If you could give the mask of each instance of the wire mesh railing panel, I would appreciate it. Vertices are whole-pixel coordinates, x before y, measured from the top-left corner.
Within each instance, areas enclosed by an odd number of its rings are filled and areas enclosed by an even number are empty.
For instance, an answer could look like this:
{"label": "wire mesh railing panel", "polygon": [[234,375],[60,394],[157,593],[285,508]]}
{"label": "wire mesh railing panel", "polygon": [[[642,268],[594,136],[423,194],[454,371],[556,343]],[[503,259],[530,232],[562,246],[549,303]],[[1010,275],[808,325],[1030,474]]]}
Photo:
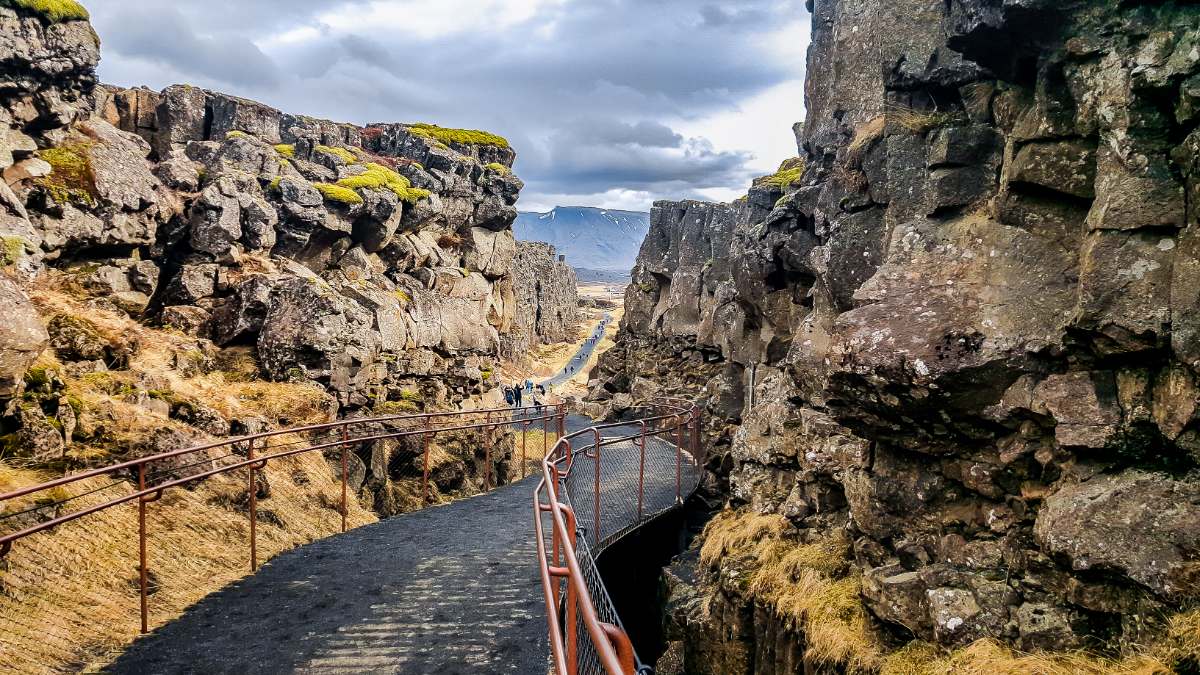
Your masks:
{"label": "wire mesh railing panel", "polygon": [[[556,606],[548,607],[550,622],[554,663],[557,670],[582,673],[631,674],[637,670],[637,660],[593,558],[621,537],[645,523],[675,509],[694,493],[703,479],[703,467],[699,457],[699,417],[697,409],[689,403],[671,400],[657,405],[639,421],[620,425],[604,425],[570,435],[545,459],[544,480],[536,493],[556,494],[562,505],[543,504],[538,496],[539,507],[563,514],[568,531],[550,519],[555,532],[547,549],[556,553],[540,560],[547,597],[554,597]],[[563,567],[557,552],[564,544],[577,560]],[[590,602],[584,603],[575,597],[585,590]],[[574,534],[574,545],[563,542]]]}
{"label": "wire mesh railing panel", "polygon": [[[584,581],[599,621],[621,627],[620,619],[608,593],[597,567],[590,547],[585,539],[580,539],[576,549]],[[604,667],[594,643],[583,622],[578,622],[576,628],[576,639],[579,646],[577,662],[579,674],[588,674],[605,675],[608,671]]]}
{"label": "wire mesh railing panel", "polygon": [[452,496],[474,494],[512,481],[514,453],[521,431],[553,421],[556,428],[564,410],[550,407],[524,425],[514,425],[512,410],[465,411],[351,420],[270,432],[194,446],[166,429],[153,445],[159,452],[53,479],[48,470],[0,465],[0,672],[31,673],[74,672],[103,665],[137,634],[173,619],[204,596],[240,578],[278,553],[377,520],[370,499],[360,499],[367,475],[386,476],[393,498],[408,500],[391,512],[410,511]]}

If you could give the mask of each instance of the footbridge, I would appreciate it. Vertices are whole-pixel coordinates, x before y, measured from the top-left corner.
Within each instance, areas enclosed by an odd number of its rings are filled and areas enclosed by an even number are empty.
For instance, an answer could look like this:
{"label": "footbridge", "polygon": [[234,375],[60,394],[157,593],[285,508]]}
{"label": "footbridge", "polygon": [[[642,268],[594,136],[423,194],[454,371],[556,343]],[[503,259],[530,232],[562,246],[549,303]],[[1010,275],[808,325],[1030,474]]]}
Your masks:
{"label": "footbridge", "polygon": [[[265,432],[169,451],[10,489],[0,496],[0,671],[21,673],[68,672],[103,666],[112,673],[469,673],[543,673],[636,673],[641,667],[596,568],[595,557],[627,533],[679,507],[700,481],[699,417],[690,403],[665,399],[639,408],[627,422],[590,426],[561,406],[490,409],[361,418]],[[379,454],[409,512],[372,523],[355,490],[362,481],[360,458]],[[479,492],[473,497],[449,501],[438,489],[450,469],[470,474],[458,493]]]}

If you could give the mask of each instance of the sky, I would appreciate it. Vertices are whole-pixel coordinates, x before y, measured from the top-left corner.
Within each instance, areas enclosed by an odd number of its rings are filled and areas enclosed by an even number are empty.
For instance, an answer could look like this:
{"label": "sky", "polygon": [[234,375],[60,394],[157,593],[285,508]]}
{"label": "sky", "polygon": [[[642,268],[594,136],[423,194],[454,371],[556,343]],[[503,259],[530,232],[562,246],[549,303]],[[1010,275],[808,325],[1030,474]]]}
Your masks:
{"label": "sky", "polygon": [[803,82],[810,18],[800,0],[395,0],[87,0],[93,22],[103,41],[100,75],[105,83],[161,89],[174,83],[187,83],[260,101],[288,112],[359,124],[375,122],[429,122],[445,126],[483,129],[508,137],[518,154],[515,171],[526,183],[518,208],[543,212],[557,205],[647,210],[655,199],[731,200],[744,193],[754,176],[767,174],[797,152],[791,126],[804,118]]}

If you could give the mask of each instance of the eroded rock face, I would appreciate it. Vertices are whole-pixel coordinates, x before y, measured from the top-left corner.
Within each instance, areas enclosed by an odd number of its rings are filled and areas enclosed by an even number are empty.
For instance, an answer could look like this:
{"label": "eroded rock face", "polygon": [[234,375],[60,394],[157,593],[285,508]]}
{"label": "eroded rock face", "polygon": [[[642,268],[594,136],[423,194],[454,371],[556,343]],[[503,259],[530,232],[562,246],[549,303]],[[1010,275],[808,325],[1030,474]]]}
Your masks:
{"label": "eroded rock face", "polygon": [[[1197,597],[1193,567],[1200,558],[1189,523],[1200,522],[1200,507],[1191,496],[1200,435],[1194,319],[1197,312],[1196,132],[1191,83],[1200,71],[1194,7],[1019,2],[881,3],[874,0],[817,1],[809,56],[806,122],[798,136],[803,173],[756,181],[746,198],[729,205],[659,202],[626,299],[627,315],[616,347],[603,358],[589,399],[616,403],[645,378],[673,393],[697,395],[709,409],[710,470],[735,507],[785,515],[803,538],[847,526],[854,537],[854,563],[863,575],[863,603],[885,628],[952,647],[990,636],[1024,649],[1063,649],[1146,635],[1126,614],[1173,611]],[[711,651],[719,631],[696,631],[683,646]],[[714,583],[702,569],[696,592],[715,594]],[[754,662],[730,672],[770,672]]]}
{"label": "eroded rock face", "polygon": [[[0,93],[0,305],[0,438],[28,437],[33,462],[63,454],[42,427],[67,424],[68,407],[46,399],[41,407],[56,423],[10,405],[32,360],[48,344],[64,367],[78,373],[125,369],[138,344],[100,330],[83,318],[61,314],[39,317],[20,286],[50,269],[91,305],[191,334],[205,369],[226,355],[243,376],[319,382],[336,400],[335,411],[342,416],[469,407],[485,390],[516,316],[517,296],[538,295],[537,286],[521,287],[512,276],[517,249],[511,228],[521,181],[510,171],[516,155],[501,139],[489,145],[437,141],[433,132],[402,124],[350,125],[288,114],[256,102],[182,84],[157,91],[97,86],[98,40],[87,21],[53,22],[34,11],[0,7],[0,58],[5,70]],[[486,473],[507,480],[507,465],[487,469],[464,448],[436,479],[443,492],[477,488]],[[170,415],[212,436],[262,430],[261,424],[225,419],[195,403]],[[152,397],[137,404],[166,415],[167,402]],[[191,373],[199,370],[193,355],[176,355]],[[146,451],[193,442],[180,436]],[[530,330],[549,331],[550,317]]]}
{"label": "eroded rock face", "polygon": [[5,401],[20,393],[24,374],[46,345],[49,337],[35,309],[27,296],[16,283],[0,276],[0,313],[6,318],[0,324],[0,401]]}
{"label": "eroded rock face", "polygon": [[512,330],[503,337],[502,348],[510,358],[520,358],[536,345],[575,340],[574,330],[580,320],[577,282],[574,269],[559,259],[553,246],[538,242],[517,242],[512,265],[514,314]]}

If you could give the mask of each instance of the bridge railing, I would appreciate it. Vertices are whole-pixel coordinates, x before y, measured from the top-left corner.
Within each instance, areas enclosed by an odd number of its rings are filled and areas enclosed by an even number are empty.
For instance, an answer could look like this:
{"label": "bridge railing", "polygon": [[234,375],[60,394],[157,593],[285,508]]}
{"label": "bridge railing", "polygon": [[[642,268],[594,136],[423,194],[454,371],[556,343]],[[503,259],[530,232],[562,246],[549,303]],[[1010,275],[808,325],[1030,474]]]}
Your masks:
{"label": "bridge railing", "polygon": [[[272,536],[274,552],[349,528],[351,512],[361,525],[367,512],[351,504],[351,453],[370,444],[387,442],[388,473],[404,483],[410,503],[397,507],[407,511],[436,501],[439,463],[449,458],[435,441],[460,439],[484,466],[472,489],[486,490],[528,474],[533,460],[546,455],[549,434],[562,435],[566,414],[564,405],[520,408],[502,408],[361,418],[253,434],[145,456],[0,493],[0,672],[50,672],[87,656],[81,653],[128,638],[172,617],[171,612],[150,612],[164,586],[193,586],[189,601],[217,589],[210,568],[219,562],[236,564],[238,546],[245,554],[241,575],[259,566],[260,527],[267,523],[273,536],[294,524],[283,522],[273,510],[260,510],[259,499],[276,501],[302,492],[277,475],[267,482],[266,467],[298,471],[295,462],[314,456],[309,473],[324,480],[321,505],[308,505],[308,510],[340,517],[340,524],[324,515],[296,523],[295,537]],[[226,517],[218,526],[190,521],[217,500]],[[204,538],[206,549],[181,556],[181,537]],[[245,526],[232,527],[227,516],[245,512]],[[537,448],[527,444],[531,430],[543,431]],[[195,490],[203,482],[215,493],[200,498]],[[508,429],[520,432],[520,441],[507,446]],[[155,555],[172,566],[155,570]],[[171,580],[163,576],[172,574],[189,578]]]}
{"label": "bridge railing", "polygon": [[543,476],[534,494],[534,520],[538,559],[548,620],[550,651],[558,675],[592,674],[633,675],[643,669],[597,569],[595,558],[609,545],[644,524],[680,507],[701,483],[704,461],[701,455],[699,410],[692,402],[668,399],[641,406],[632,421],[598,425],[560,438],[543,462]]}

